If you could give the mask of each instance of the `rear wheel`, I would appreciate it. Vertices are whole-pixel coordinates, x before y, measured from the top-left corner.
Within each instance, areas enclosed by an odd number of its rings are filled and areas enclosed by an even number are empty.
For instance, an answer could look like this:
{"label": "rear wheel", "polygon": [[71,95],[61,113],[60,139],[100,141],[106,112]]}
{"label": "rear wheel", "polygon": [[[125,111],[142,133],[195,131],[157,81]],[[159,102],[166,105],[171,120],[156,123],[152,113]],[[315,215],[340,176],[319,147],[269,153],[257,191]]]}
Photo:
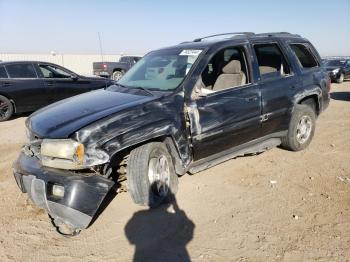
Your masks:
{"label": "rear wheel", "polygon": [[316,121],[316,117],[315,112],[310,106],[306,105],[296,105],[291,119],[287,135],[282,138],[282,147],[289,150],[294,151],[299,151],[305,149],[310,143],[313,137],[315,129]]}
{"label": "rear wheel", "polygon": [[125,73],[122,69],[121,71],[119,70],[115,71],[114,71],[112,75],[112,79],[116,81],[120,80],[124,74]]}
{"label": "rear wheel", "polygon": [[337,81],[337,83],[343,83],[344,79],[344,75],[345,74],[341,73]]}
{"label": "rear wheel", "polygon": [[0,123],[1,121],[5,121],[7,120],[12,116],[14,112],[14,108],[12,103],[9,99],[5,97],[0,95]]}
{"label": "rear wheel", "polygon": [[170,200],[173,194],[176,194],[178,187],[178,178],[175,172],[174,166],[170,155],[165,144],[158,142],[155,142],[143,145],[131,151],[127,166],[127,182],[129,191],[135,203],[152,207],[155,207]]}

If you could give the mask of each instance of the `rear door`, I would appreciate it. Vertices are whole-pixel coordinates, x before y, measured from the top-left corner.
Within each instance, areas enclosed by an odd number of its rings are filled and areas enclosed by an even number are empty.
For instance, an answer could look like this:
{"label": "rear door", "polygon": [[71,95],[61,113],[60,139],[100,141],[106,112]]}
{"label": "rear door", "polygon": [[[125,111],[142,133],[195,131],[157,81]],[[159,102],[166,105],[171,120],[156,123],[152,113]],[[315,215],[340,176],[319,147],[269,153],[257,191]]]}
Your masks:
{"label": "rear door", "polygon": [[253,47],[257,60],[258,66],[257,70],[260,74],[259,84],[261,92],[263,105],[261,119],[261,136],[267,136],[273,133],[287,130],[289,125],[290,113],[293,106],[293,98],[296,91],[300,85],[297,75],[294,73],[290,63],[286,55],[284,55],[283,46],[277,41],[266,40],[268,41],[257,41],[253,42]]}
{"label": "rear door", "polygon": [[38,76],[33,64],[28,62],[29,63],[13,63],[5,65],[5,68],[8,74],[9,78],[2,81],[2,90],[8,93],[15,102],[16,110],[18,112],[33,111],[48,104],[48,97],[45,91],[44,84],[42,80]]}

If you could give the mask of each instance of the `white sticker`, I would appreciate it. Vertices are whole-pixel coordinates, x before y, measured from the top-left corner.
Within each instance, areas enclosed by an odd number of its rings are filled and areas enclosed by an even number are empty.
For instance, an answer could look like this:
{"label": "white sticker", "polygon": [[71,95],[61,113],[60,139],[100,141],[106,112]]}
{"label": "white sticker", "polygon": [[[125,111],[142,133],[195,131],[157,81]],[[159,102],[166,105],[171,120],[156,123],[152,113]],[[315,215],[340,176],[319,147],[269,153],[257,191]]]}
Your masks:
{"label": "white sticker", "polygon": [[203,51],[201,50],[186,49],[182,51],[179,55],[184,56],[197,56]]}

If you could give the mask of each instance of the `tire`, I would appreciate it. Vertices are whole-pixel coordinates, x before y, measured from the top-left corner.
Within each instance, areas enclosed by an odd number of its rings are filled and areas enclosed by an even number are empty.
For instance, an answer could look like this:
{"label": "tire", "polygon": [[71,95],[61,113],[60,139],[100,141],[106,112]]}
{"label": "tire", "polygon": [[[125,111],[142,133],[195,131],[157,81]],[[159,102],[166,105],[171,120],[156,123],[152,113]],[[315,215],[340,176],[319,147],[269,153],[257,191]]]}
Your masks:
{"label": "tire", "polygon": [[116,81],[120,80],[125,73],[123,70],[119,71],[121,70],[117,70],[115,71],[114,71],[111,78]]}
{"label": "tire", "polygon": [[290,122],[288,132],[286,136],[282,138],[282,142],[281,146],[286,149],[292,151],[300,151],[306,148],[310,144],[314,134],[316,125],[316,115],[314,110],[310,106],[301,104],[302,105],[296,105]]}
{"label": "tire", "polygon": [[13,115],[14,111],[14,107],[12,103],[9,99],[5,97],[0,95],[0,122],[8,120]]}
{"label": "tire", "polygon": [[127,179],[128,189],[134,202],[140,205],[152,207],[156,207],[163,203],[169,202],[177,192],[178,188],[178,178],[175,172],[174,166],[171,155],[169,153],[164,143],[157,142],[153,142],[141,146],[131,151],[128,161],[127,168]]}
{"label": "tire", "polygon": [[342,72],[337,80],[337,83],[343,83],[344,79],[344,75]]}

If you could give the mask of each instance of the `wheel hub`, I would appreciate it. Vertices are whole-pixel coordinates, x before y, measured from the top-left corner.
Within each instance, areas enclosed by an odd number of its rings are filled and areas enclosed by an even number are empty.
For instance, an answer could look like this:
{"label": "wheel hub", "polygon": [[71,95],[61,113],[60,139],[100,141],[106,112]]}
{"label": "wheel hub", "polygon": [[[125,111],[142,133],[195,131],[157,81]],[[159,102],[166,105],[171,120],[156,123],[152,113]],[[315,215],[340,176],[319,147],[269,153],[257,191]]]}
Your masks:
{"label": "wheel hub", "polygon": [[9,106],[6,102],[2,101],[0,101],[0,118],[5,118],[7,115],[9,110]]}
{"label": "wheel hub", "polygon": [[301,144],[305,143],[308,139],[310,136],[312,128],[312,122],[310,117],[306,115],[305,115],[301,117],[297,126],[297,133],[296,137],[298,142]]}
{"label": "wheel hub", "polygon": [[169,185],[170,179],[170,175],[169,164],[167,159],[166,156],[162,155],[160,156],[155,158],[151,158],[149,162],[148,178],[153,190],[160,196],[166,196],[168,192]]}

